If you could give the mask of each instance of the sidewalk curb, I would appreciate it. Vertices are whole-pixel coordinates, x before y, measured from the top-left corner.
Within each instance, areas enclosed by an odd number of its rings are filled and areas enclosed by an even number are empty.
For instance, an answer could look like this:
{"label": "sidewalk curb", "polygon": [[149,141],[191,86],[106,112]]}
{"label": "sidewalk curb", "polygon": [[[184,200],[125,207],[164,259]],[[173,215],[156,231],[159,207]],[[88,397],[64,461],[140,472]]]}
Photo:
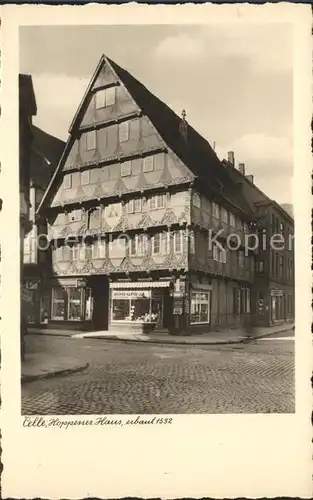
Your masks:
{"label": "sidewalk curb", "polygon": [[282,333],[291,329],[292,328],[283,328],[285,329],[278,330],[274,332],[270,332],[259,335],[258,336],[243,338],[236,340],[228,340],[195,342],[190,341],[190,342],[182,340],[178,342],[170,340],[146,340],[134,339],[120,338],[114,335],[110,336],[97,336],[79,337],[85,339],[86,338],[96,340],[116,342],[132,343],[149,344],[176,345],[183,345],[185,346],[190,345],[194,346],[215,345],[229,345],[247,343],[251,342],[269,335]]}
{"label": "sidewalk curb", "polygon": [[29,331],[27,335],[34,335],[43,336],[57,337],[70,338],[78,333],[79,332],[74,332],[70,334],[62,333],[52,333],[48,330],[44,332],[35,332]]}
{"label": "sidewalk curb", "polygon": [[89,363],[87,363],[87,364],[73,368],[70,368],[58,370],[53,372],[49,372],[37,375],[27,375],[21,376],[21,383],[25,383],[30,382],[35,380],[39,380],[57,377],[58,376],[63,376],[79,372],[84,370],[88,368],[89,367]]}

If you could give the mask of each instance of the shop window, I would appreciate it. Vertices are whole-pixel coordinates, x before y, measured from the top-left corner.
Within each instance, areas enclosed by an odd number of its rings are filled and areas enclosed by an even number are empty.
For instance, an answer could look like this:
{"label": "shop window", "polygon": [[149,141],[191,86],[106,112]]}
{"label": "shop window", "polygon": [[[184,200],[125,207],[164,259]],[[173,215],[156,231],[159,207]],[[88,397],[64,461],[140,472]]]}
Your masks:
{"label": "shop window", "polygon": [[68,320],[73,321],[79,321],[83,318],[81,318],[82,314],[82,289],[72,288],[68,288]]}
{"label": "shop window", "polygon": [[96,109],[99,109],[113,105],[115,102],[115,87],[110,87],[112,88],[102,89],[97,91],[96,94]]}
{"label": "shop window", "polygon": [[88,170],[84,170],[86,171],[81,172],[81,185],[88,185],[90,182],[90,171]]}
{"label": "shop window", "polygon": [[236,218],[234,214],[230,213],[229,216],[229,220],[230,226],[235,228],[236,226]]}
{"label": "shop window", "polygon": [[220,218],[220,207],[217,203],[213,202],[212,204],[212,208],[213,216],[218,219]]}
{"label": "shop window", "polygon": [[128,121],[124,121],[124,122],[119,123],[119,140],[120,142],[124,142],[129,140],[129,123]]}
{"label": "shop window", "polygon": [[239,267],[243,268],[244,266],[244,251],[240,250],[239,249],[238,256],[238,261]]}
{"label": "shop window", "polygon": [[153,171],[154,167],[154,156],[148,156],[143,159],[143,172],[148,172]]}
{"label": "shop window", "polygon": [[57,288],[53,288],[52,291],[52,304],[51,319],[54,320],[64,320],[65,318],[65,291],[63,288],[59,287]]}
{"label": "shop window", "polygon": [[121,176],[124,177],[126,176],[130,176],[132,172],[131,165],[131,161],[124,161],[126,162],[121,163]]}
{"label": "shop window", "polygon": [[91,130],[86,133],[86,150],[90,151],[91,150],[95,150],[96,148],[96,130]]}
{"label": "shop window", "polygon": [[176,231],[174,234],[174,252],[177,253],[182,253],[183,251],[183,236],[181,231]]}
{"label": "shop window", "polygon": [[228,212],[227,210],[223,208],[222,211],[222,221],[226,224],[228,224]]}
{"label": "shop window", "polygon": [[63,185],[64,189],[70,189],[72,186],[72,178],[71,174],[67,174],[66,176],[65,174],[63,181]]}
{"label": "shop window", "polygon": [[210,292],[191,292],[190,315],[190,324],[209,323],[210,321]]}
{"label": "shop window", "polygon": [[194,193],[193,196],[192,200],[193,204],[195,207],[200,209],[201,207],[201,198],[199,194],[198,193]]}
{"label": "shop window", "polygon": [[112,321],[127,322],[154,323],[158,321],[158,317],[161,312],[161,297],[153,297],[151,290],[113,290],[112,295],[111,317]]}

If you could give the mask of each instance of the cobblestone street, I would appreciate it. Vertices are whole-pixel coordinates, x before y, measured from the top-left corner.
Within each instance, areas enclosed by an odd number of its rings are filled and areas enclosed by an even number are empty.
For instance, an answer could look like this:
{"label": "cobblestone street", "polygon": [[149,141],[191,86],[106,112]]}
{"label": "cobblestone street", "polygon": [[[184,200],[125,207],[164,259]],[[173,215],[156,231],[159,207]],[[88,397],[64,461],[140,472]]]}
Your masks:
{"label": "cobblestone street", "polygon": [[22,385],[22,415],[39,414],[43,415],[88,414],[159,414],[182,413],[294,413],[294,339],[271,339],[267,342],[257,341],[248,344],[205,346],[176,346],[132,344],[99,340],[77,339],[30,335],[28,341],[33,351],[47,350],[53,356],[70,356],[84,363],[90,363],[86,370],[71,375],[30,382]]}

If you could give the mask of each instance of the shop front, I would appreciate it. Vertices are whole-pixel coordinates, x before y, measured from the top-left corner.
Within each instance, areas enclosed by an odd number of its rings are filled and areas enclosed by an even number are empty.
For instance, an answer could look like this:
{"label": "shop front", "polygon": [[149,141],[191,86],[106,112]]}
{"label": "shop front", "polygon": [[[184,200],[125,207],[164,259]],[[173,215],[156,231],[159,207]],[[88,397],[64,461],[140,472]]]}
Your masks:
{"label": "shop front", "polygon": [[172,316],[171,298],[169,294],[170,281],[155,281],[153,282],[122,282],[110,283],[110,323],[109,327],[110,331],[146,333],[156,330],[160,331],[169,328],[170,317]]}

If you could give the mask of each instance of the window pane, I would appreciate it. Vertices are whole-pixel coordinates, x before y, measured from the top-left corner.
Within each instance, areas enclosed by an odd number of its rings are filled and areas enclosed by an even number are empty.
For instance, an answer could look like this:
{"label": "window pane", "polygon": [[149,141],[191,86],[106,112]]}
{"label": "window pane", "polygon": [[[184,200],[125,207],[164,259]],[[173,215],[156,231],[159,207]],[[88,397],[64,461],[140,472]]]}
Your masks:
{"label": "window pane", "polygon": [[134,211],[134,200],[130,200],[126,203],[126,207],[127,213],[133,213]]}
{"label": "window pane", "polygon": [[86,149],[88,150],[92,150],[96,149],[96,131],[94,130],[92,130],[86,133]]}
{"label": "window pane", "polygon": [[68,189],[71,188],[71,174],[67,174],[69,175],[65,175],[64,178],[63,182],[64,184],[64,189]]}
{"label": "window pane", "polygon": [[154,196],[152,196],[149,201],[150,203],[150,209],[155,209],[156,207],[156,197]]}
{"label": "window pane", "polygon": [[130,120],[130,137],[131,139],[135,139],[139,138],[140,132],[139,134],[140,128],[140,119]]}
{"label": "window pane", "polygon": [[141,200],[142,199],[138,198],[134,200],[134,210],[135,214],[137,212],[141,212]]}
{"label": "window pane", "polygon": [[106,100],[105,105],[108,106],[113,105],[115,102],[115,87],[111,87],[111,88],[106,89]]}
{"label": "window pane", "polygon": [[157,195],[157,208],[164,208],[165,206],[165,197],[167,197],[163,194],[159,194],[161,195]]}
{"label": "window pane", "polygon": [[81,304],[82,306],[81,299],[82,293],[81,289],[69,288],[68,291],[68,319],[77,321],[81,320]]}
{"label": "window pane", "polygon": [[131,161],[128,161],[121,163],[121,176],[126,176],[131,175]]}
{"label": "window pane", "polygon": [[160,253],[160,234],[157,234],[153,236],[153,253],[156,254]]}
{"label": "window pane", "polygon": [[106,103],[106,90],[104,89],[100,90],[99,89],[96,93],[96,108],[99,109],[105,107]]}
{"label": "window pane", "polygon": [[181,234],[180,232],[176,232],[174,235],[174,251],[177,252],[181,252],[181,248],[182,244]]}
{"label": "window pane", "polygon": [[89,172],[90,174],[89,170],[84,170],[86,171],[81,172],[81,185],[85,185],[89,184]]}
{"label": "window pane", "polygon": [[168,252],[168,244],[169,234],[167,233],[162,233],[162,252],[163,254],[167,254]]}
{"label": "window pane", "polygon": [[147,322],[151,322],[150,309],[150,298],[148,297],[145,297],[141,298],[131,299],[130,312],[130,321]]}
{"label": "window pane", "polygon": [[124,142],[128,140],[129,138],[129,122],[123,122],[119,124],[119,138],[120,142]]}
{"label": "window pane", "polygon": [[146,172],[153,171],[153,163],[154,157],[152,156],[148,156],[143,159],[143,172]]}
{"label": "window pane", "polygon": [[89,289],[88,287],[86,290],[86,295],[85,314],[85,320],[90,320],[92,319],[93,309],[93,300],[90,287]]}
{"label": "window pane", "polygon": [[130,300],[128,299],[113,299],[112,302],[112,320],[117,321],[126,320],[130,315]]}
{"label": "window pane", "polygon": [[57,288],[53,288],[52,291],[52,311],[51,315],[52,319],[57,320],[63,320],[65,319],[64,314],[65,316],[65,297],[64,293],[65,293],[64,289],[63,289],[59,287]]}

